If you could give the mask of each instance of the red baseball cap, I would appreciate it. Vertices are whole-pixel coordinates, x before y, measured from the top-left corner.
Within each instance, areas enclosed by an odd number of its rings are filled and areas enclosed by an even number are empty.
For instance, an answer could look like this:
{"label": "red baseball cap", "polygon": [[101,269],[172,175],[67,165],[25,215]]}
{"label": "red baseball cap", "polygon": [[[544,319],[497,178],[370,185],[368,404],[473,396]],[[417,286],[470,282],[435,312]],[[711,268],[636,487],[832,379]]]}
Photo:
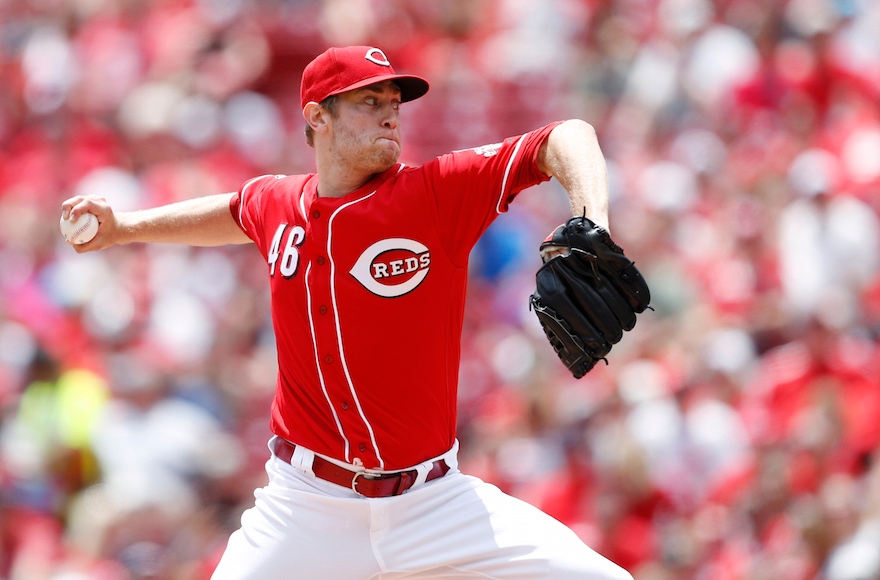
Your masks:
{"label": "red baseball cap", "polygon": [[388,80],[392,80],[400,87],[402,103],[413,100],[425,95],[429,88],[429,83],[419,76],[396,74],[384,52],[378,48],[366,46],[351,46],[342,48],[330,48],[316,58],[306,66],[303,72],[301,90],[301,102],[303,109],[309,101],[319,103],[330,96]]}

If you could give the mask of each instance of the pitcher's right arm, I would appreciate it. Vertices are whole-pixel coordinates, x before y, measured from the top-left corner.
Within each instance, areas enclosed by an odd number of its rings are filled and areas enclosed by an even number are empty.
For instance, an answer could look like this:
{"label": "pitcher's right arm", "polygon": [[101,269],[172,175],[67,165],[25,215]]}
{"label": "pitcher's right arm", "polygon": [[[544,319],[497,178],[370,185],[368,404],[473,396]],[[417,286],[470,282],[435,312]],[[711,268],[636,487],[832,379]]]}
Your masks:
{"label": "pitcher's right arm", "polygon": [[114,245],[139,242],[152,243],[173,243],[197,246],[215,246],[227,244],[242,244],[251,242],[235,222],[230,210],[230,200],[234,193],[223,193],[195,198],[153,208],[128,212],[115,212],[104,198],[93,196],[76,196],[62,202],[62,216],[73,219],[85,213],[91,213],[97,216],[100,225],[97,235],[88,243],[79,245],[71,244],[78,253],[100,250]]}

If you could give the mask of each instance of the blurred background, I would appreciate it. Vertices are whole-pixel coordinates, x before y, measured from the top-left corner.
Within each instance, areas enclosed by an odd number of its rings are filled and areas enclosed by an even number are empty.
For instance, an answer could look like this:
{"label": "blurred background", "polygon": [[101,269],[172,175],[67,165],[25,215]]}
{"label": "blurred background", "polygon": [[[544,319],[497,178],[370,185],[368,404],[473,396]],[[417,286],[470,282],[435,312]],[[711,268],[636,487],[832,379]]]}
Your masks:
{"label": "blurred background", "polygon": [[451,150],[493,143],[558,119],[580,117],[595,125],[609,165],[612,233],[650,281],[654,305],[601,365],[575,382],[547,345],[528,303],[539,261],[536,245],[569,214],[566,195],[552,182],[526,191],[487,233],[473,253],[460,384],[461,466],[564,521],[596,549],[629,569],[637,580],[880,580],[880,276],[878,272],[880,187],[880,2],[858,0],[0,0],[0,577],[4,580],[206,579],[263,478],[275,361],[264,264],[255,247],[201,248],[132,245],[78,256],[57,232],[61,201],[75,194],[103,195],[122,211],[239,188],[252,175],[314,171],[297,101],[303,65],[330,45],[369,44],[383,48],[398,71],[424,75],[432,91],[404,108],[404,161],[415,165]]}

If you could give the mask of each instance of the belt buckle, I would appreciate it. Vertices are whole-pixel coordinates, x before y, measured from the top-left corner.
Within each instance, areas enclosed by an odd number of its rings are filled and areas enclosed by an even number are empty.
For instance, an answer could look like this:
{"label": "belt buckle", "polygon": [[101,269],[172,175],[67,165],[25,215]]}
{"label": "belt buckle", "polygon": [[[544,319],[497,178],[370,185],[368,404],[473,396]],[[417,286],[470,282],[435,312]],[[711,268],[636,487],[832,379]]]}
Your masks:
{"label": "belt buckle", "polygon": [[358,491],[357,486],[358,477],[363,477],[369,480],[379,480],[383,479],[384,474],[371,472],[366,470],[361,470],[354,473],[351,484],[352,491],[359,495],[363,497],[367,497],[362,493]]}

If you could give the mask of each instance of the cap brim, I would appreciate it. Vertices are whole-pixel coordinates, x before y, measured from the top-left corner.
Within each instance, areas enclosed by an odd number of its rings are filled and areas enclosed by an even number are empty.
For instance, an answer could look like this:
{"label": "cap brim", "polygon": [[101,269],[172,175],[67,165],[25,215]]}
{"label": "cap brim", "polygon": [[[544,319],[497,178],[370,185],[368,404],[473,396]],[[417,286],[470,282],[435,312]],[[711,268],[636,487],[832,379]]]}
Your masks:
{"label": "cap brim", "polygon": [[429,83],[424,79],[420,77],[412,75],[402,75],[393,74],[389,75],[381,75],[365,79],[334,92],[330,95],[336,95],[389,80],[394,81],[400,89],[401,93],[401,102],[408,102],[420,98],[428,92],[429,88]]}

